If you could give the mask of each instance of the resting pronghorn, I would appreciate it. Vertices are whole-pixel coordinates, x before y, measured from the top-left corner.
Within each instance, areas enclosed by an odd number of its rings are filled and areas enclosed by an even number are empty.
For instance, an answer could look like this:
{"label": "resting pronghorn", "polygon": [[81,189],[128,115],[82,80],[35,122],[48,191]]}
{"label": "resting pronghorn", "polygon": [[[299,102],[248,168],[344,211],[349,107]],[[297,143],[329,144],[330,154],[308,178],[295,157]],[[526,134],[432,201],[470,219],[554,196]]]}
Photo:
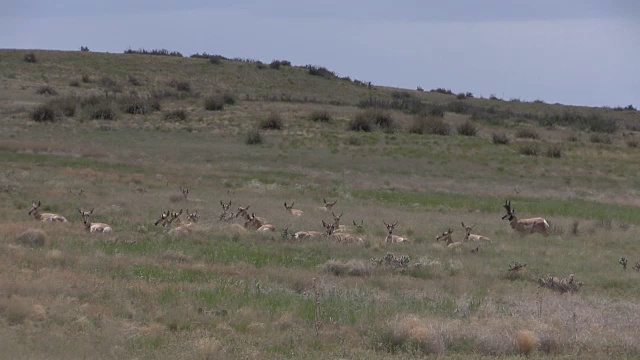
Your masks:
{"label": "resting pronghorn", "polygon": [[356,228],[359,231],[363,231],[364,229],[363,224],[363,220],[360,221],[360,224],[358,224],[354,219],[353,224]]}
{"label": "resting pronghorn", "polygon": [[94,223],[90,222],[90,217],[93,213],[94,209],[88,212],[81,210],[79,207],[78,210],[81,214],[85,229],[91,233],[108,233],[112,232],[112,228],[108,224],[100,223]]}
{"label": "resting pronghorn", "polygon": [[392,224],[387,224],[384,220],[383,222],[388,230],[388,234],[385,240],[388,243],[395,243],[412,242],[408,238],[395,235],[392,234],[395,227],[398,223],[398,221]]}
{"label": "resting pronghorn", "polygon": [[271,224],[266,224],[259,220],[260,219],[254,216],[256,215],[252,213],[250,217],[245,221],[244,226],[246,228],[250,228],[248,227],[253,226],[256,230],[261,232],[274,231],[276,230],[275,226]]}
{"label": "resting pronghorn", "polygon": [[187,214],[187,221],[190,223],[195,223],[199,220],[199,216],[196,211],[190,214],[188,208],[186,212]]}
{"label": "resting pronghorn", "polygon": [[471,232],[473,228],[476,224],[473,225],[469,227],[465,226],[464,222],[461,222],[462,226],[465,230],[466,234],[463,240],[464,242],[471,241],[477,242],[478,241],[483,241],[490,242],[492,241],[488,238],[484,236],[475,234],[471,234]]}
{"label": "resting pronghorn", "polygon": [[167,219],[166,224],[169,225],[173,224],[175,221],[175,225],[180,225],[181,223],[180,216],[183,212],[183,208],[182,210],[181,208],[179,212],[170,212],[169,218]]}
{"label": "resting pronghorn", "polygon": [[32,207],[27,214],[32,215],[37,220],[44,222],[68,222],[64,216],[56,214],[50,213],[40,213],[39,210],[41,203],[40,201],[36,202],[32,202]]}
{"label": "resting pronghorn", "polygon": [[325,205],[317,208],[316,209],[320,211],[330,211],[332,208],[337,202],[337,200],[331,203],[326,201],[326,199],[324,198],[322,199]]}
{"label": "resting pronghorn", "polygon": [[303,211],[298,209],[294,209],[293,207],[295,203],[294,201],[289,207],[285,201],[284,205],[286,210],[291,214],[297,216],[301,216],[303,213]]}
{"label": "resting pronghorn", "polygon": [[504,207],[508,213],[502,217],[503,221],[505,219],[509,220],[511,227],[517,232],[524,235],[538,232],[545,236],[549,236],[548,232],[550,225],[545,219],[540,217],[524,219],[519,220],[515,214],[515,209],[510,206],[510,201],[506,200]]}
{"label": "resting pronghorn", "polygon": [[[240,206],[237,209],[237,211],[234,217],[242,216],[241,217],[246,220],[250,220],[251,216],[248,212],[248,208],[249,209],[251,205],[248,205],[248,206],[244,208]],[[258,220],[263,223],[267,223],[266,219],[262,217],[254,217]]]}
{"label": "resting pronghorn", "polygon": [[436,237],[436,241],[440,241],[441,240],[445,241],[446,244],[448,248],[458,248],[463,246],[463,242],[453,242],[451,236],[453,232],[453,229],[449,228],[446,232],[442,233],[440,236]]}
{"label": "resting pronghorn", "polygon": [[221,199],[220,202],[220,203],[222,207],[222,212],[220,216],[219,217],[219,221],[225,221],[231,219],[232,215],[227,213],[230,211],[231,202],[232,204],[231,199],[228,204],[223,203]]}
{"label": "resting pronghorn", "polygon": [[349,234],[345,233],[335,233],[335,224],[328,224],[323,221],[323,225],[326,229],[326,234],[330,240],[333,240],[339,243],[358,244],[364,244],[364,240],[361,238],[354,235]]}
{"label": "resting pronghorn", "polygon": [[335,228],[335,232],[346,232],[350,230],[347,226],[343,225],[340,224],[341,217],[343,216],[343,213],[339,214],[341,215],[336,215],[336,214],[332,212],[333,219],[334,221],[333,223]]}
{"label": "resting pronghorn", "polygon": [[[297,231],[293,236],[293,238],[298,239],[296,240],[309,239],[319,237],[324,237],[322,236],[326,235],[326,230],[325,232],[315,231]],[[323,227],[326,227],[326,224],[323,220]]]}

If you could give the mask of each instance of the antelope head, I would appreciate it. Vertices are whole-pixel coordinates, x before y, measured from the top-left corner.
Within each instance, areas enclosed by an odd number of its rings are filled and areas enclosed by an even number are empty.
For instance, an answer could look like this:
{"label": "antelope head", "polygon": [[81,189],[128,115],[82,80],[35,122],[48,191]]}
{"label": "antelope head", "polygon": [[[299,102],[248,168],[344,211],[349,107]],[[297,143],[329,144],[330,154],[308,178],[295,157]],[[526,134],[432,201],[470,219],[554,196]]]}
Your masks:
{"label": "antelope head", "polygon": [[186,199],[187,199],[189,191],[189,189],[187,188],[183,188],[180,186],[179,188],[182,193],[183,197]]}
{"label": "antelope head", "polygon": [[294,201],[291,205],[288,206],[286,202],[284,202],[285,209],[289,211],[291,211],[292,210],[295,203]]}
{"label": "antelope head", "polygon": [[331,209],[337,202],[337,200],[335,200],[335,201],[331,203],[326,201],[325,197],[324,199],[323,197],[323,201],[325,205],[324,205],[327,210],[331,210]]}
{"label": "antelope head", "polygon": [[449,241],[451,240],[451,236],[454,230],[450,228],[448,230],[444,232],[440,235],[436,237],[436,241],[441,241],[439,240],[445,241]]}
{"label": "antelope head", "polygon": [[169,224],[177,220],[177,223],[181,223],[180,222],[179,216],[183,213],[183,209],[179,209],[181,210],[178,212],[172,212],[170,213],[170,217],[167,221],[166,223]]}
{"label": "antelope head", "polygon": [[250,205],[248,205],[248,206],[244,208],[240,206],[237,209],[237,211],[234,217],[237,218],[238,216],[242,216],[246,220],[248,220],[250,216],[249,215],[248,210],[250,207]]}
{"label": "antelope head", "polygon": [[41,202],[39,201],[36,203],[34,200],[32,203],[32,206],[28,213],[28,215],[36,215],[39,211],[40,205],[41,207]]}
{"label": "antelope head", "polygon": [[92,214],[94,210],[94,208],[90,209],[92,210],[88,212],[86,211],[81,210],[83,209],[78,208],[78,210],[81,215],[83,223],[87,229],[88,228],[91,226],[90,217]]}
{"label": "antelope head", "polygon": [[384,221],[383,221],[390,235],[391,235],[395,227],[398,223],[398,221],[392,224],[388,224]]}
{"label": "antelope head", "polygon": [[353,224],[358,230],[363,230],[363,220],[360,221],[360,224],[358,224],[354,219]]}
{"label": "antelope head", "polygon": [[341,215],[336,215],[336,214],[332,212],[332,214],[336,228],[339,227],[339,223],[341,218],[343,215],[343,213],[339,214]]}

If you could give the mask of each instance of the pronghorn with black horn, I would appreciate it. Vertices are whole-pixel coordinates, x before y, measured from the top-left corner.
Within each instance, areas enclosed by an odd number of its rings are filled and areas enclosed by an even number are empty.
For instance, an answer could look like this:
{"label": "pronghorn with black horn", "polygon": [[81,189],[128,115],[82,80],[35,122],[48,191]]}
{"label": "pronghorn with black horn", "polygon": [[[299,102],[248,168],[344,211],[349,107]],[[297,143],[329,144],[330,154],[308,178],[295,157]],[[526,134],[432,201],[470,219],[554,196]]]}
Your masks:
{"label": "pronghorn with black horn", "polygon": [[264,223],[257,217],[252,213],[250,217],[245,221],[244,226],[245,228],[254,227],[257,231],[261,232],[274,231],[276,230],[275,226],[271,224]]}
{"label": "pronghorn with black horn", "polygon": [[448,231],[443,232],[442,234],[437,237],[436,236],[436,241],[441,241],[439,240],[445,241],[447,247],[450,248],[459,248],[463,246],[463,242],[453,242],[452,237],[453,229],[449,228]]}
{"label": "pronghorn with black horn", "polygon": [[539,233],[545,236],[549,236],[549,229],[550,225],[544,218],[540,217],[524,219],[518,219],[515,214],[515,209],[511,207],[510,201],[506,200],[504,207],[508,213],[502,217],[503,221],[505,219],[509,220],[511,227],[517,232],[524,235],[526,234]]}
{"label": "pronghorn with black horn", "polygon": [[403,237],[395,235],[393,235],[393,232],[395,227],[398,223],[398,221],[392,224],[387,224],[384,220],[383,222],[387,229],[388,233],[386,240],[385,238],[386,243],[405,243],[412,242],[407,237]]}
{"label": "pronghorn with black horn", "polygon": [[222,212],[219,217],[219,221],[226,221],[231,219],[233,215],[228,213],[230,209],[231,203],[232,205],[231,199],[228,203],[228,204],[223,203],[221,199],[220,202],[222,208]]}
{"label": "pronghorn with black horn", "polygon": [[284,202],[285,209],[291,214],[295,216],[299,216],[303,215],[303,211],[298,209],[293,208],[293,207],[295,204],[295,202],[288,206],[286,202]]}
{"label": "pronghorn with black horn", "polygon": [[164,227],[164,226],[168,225],[168,220],[169,220],[171,215],[171,211],[170,210],[166,210],[168,211],[162,213],[159,219],[155,221],[154,225],[156,226],[160,225]]}
{"label": "pronghorn with black horn", "polygon": [[[248,207],[243,207],[239,206],[236,213],[233,217],[237,218],[237,217],[241,216],[245,221],[250,220],[251,216],[248,212],[249,209],[251,205],[246,206]],[[266,219],[262,217],[254,217],[258,220],[263,223],[268,223]]]}
{"label": "pronghorn with black horn", "polygon": [[27,215],[32,215],[35,219],[44,222],[62,222],[64,223],[68,221],[64,216],[52,213],[40,213],[39,210],[41,203],[39,200],[37,203],[33,200],[32,206]]}
{"label": "pronghorn with black horn", "polygon": [[318,207],[317,210],[322,211],[331,211],[332,207],[337,203],[337,199],[333,202],[326,202],[328,201],[324,198],[323,197],[324,206]]}
{"label": "pronghorn with black horn", "polygon": [[88,212],[81,210],[79,207],[78,210],[81,214],[84,226],[87,231],[91,233],[111,233],[112,229],[110,225],[103,223],[94,223],[90,222],[90,217],[93,213],[94,209]]}
{"label": "pronghorn with black horn", "polygon": [[475,224],[471,226],[465,226],[464,222],[461,222],[462,226],[465,230],[466,234],[463,240],[464,242],[471,241],[475,242],[480,241],[491,242],[491,240],[487,237],[480,235],[475,234],[471,234],[471,232],[473,228],[477,224]]}
{"label": "pronghorn with black horn", "polygon": [[360,245],[364,244],[364,240],[357,236],[345,233],[335,233],[335,224],[331,223],[325,223],[323,220],[323,225],[326,230],[326,236],[331,240],[335,241],[339,243],[356,244]]}

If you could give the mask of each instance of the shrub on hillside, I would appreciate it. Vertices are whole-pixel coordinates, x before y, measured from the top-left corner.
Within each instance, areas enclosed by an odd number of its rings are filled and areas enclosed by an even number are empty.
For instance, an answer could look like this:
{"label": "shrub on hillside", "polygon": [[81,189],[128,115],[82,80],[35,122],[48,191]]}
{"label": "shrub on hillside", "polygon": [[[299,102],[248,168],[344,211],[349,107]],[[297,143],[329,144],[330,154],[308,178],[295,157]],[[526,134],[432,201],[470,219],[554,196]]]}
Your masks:
{"label": "shrub on hillside", "polygon": [[347,129],[351,131],[361,131],[368,132],[372,131],[373,125],[372,119],[366,116],[365,117],[362,113],[358,113],[348,124]]}
{"label": "shrub on hillside", "polygon": [[205,109],[209,111],[220,111],[224,109],[225,101],[224,97],[222,95],[216,94],[218,95],[212,95],[205,98],[204,103]]}
{"label": "shrub on hillside", "polygon": [[26,53],[23,58],[23,62],[24,61],[28,63],[35,63],[38,61],[36,55],[32,52],[28,53]]}
{"label": "shrub on hillside", "polygon": [[84,83],[91,83],[92,81],[91,77],[87,74],[83,74],[81,79],[82,79],[83,84]]}
{"label": "shrub on hillside", "polygon": [[593,143],[607,144],[611,144],[613,143],[613,139],[608,135],[599,133],[594,133],[590,135],[590,141]]}
{"label": "shrub on hillside", "polygon": [[506,133],[492,133],[492,140],[495,145],[507,145],[510,143],[510,139]]}
{"label": "shrub on hillside", "polygon": [[141,83],[136,77],[132,76],[128,76],[128,83],[133,86],[140,86],[141,84]]}
{"label": "shrub on hillside", "polygon": [[57,120],[55,109],[51,104],[43,104],[38,106],[32,110],[30,115],[32,120],[39,122],[52,122]]}
{"label": "shrub on hillside", "polygon": [[84,111],[89,119],[98,120],[115,120],[117,116],[116,107],[114,103],[110,99],[106,98],[97,98],[97,97],[85,102],[86,106],[83,106]]}
{"label": "shrub on hillside", "polygon": [[562,156],[562,146],[559,144],[555,144],[548,147],[545,155],[548,157],[553,158],[561,158]]}
{"label": "shrub on hillside", "polygon": [[447,111],[460,114],[468,114],[471,108],[471,105],[465,102],[461,101],[457,100],[459,101],[452,101],[448,103],[447,104]]}
{"label": "shrub on hillside", "polygon": [[188,114],[186,110],[182,108],[178,109],[176,109],[168,112],[164,114],[164,118],[165,120],[184,121],[188,118]]}
{"label": "shrub on hillside", "polygon": [[17,236],[15,240],[19,244],[24,246],[35,247],[43,247],[46,243],[47,239],[47,235],[43,230],[37,229],[28,229]]}
{"label": "shrub on hillside", "polygon": [[520,155],[533,156],[538,156],[540,152],[540,149],[539,144],[535,143],[528,143],[520,146],[519,151]]}
{"label": "shrub on hillside", "polygon": [[540,136],[536,130],[531,128],[521,128],[516,131],[516,137],[519,138],[538,139],[540,138]]}
{"label": "shrub on hillside", "polygon": [[476,126],[470,121],[467,121],[457,126],[457,131],[459,135],[468,136],[476,136],[478,132],[478,130]]}
{"label": "shrub on hillside", "polygon": [[168,85],[174,88],[178,91],[186,93],[191,93],[191,84],[187,81],[176,80],[172,80]]}
{"label": "shrub on hillside", "polygon": [[90,51],[88,47],[86,46],[81,46],[80,49],[81,52],[88,52]]}
{"label": "shrub on hillside", "polygon": [[251,129],[246,135],[245,139],[245,143],[249,145],[254,145],[261,144],[263,143],[263,139],[261,134],[259,130],[257,129]]}
{"label": "shrub on hillside", "polygon": [[290,62],[286,60],[273,60],[269,65],[269,66],[271,69],[275,69],[277,70],[284,66],[291,66],[291,62]]}
{"label": "shrub on hillside", "polygon": [[324,67],[309,65],[306,66],[306,67],[310,75],[323,77],[326,78],[332,78],[336,77],[336,76],[335,72],[331,71]]}
{"label": "shrub on hillside", "polygon": [[630,138],[626,140],[626,142],[627,146],[631,148],[636,148],[640,147],[640,141],[636,138]]}
{"label": "shrub on hillside", "polygon": [[75,114],[78,101],[77,97],[71,96],[64,96],[66,97],[61,97],[53,99],[48,103],[54,108],[55,113],[61,114],[66,117],[73,117]]}
{"label": "shrub on hillside", "polygon": [[332,120],[331,114],[328,111],[324,110],[317,110],[313,112],[309,115],[309,119],[315,122],[331,122]]}
{"label": "shrub on hillside", "polygon": [[453,93],[450,89],[440,88],[436,88],[438,89],[433,89],[429,91],[432,92],[449,95],[453,95]]}
{"label": "shrub on hillside", "polygon": [[430,116],[418,116],[414,118],[412,125],[408,128],[410,133],[419,134],[425,134],[447,136],[449,135],[451,130],[449,124],[445,122],[442,118]]}
{"label": "shrub on hillside", "polygon": [[262,119],[259,123],[259,128],[263,130],[281,130],[283,127],[283,121],[280,115],[276,113],[270,113],[266,118]]}
{"label": "shrub on hillside", "polygon": [[58,95],[57,91],[52,87],[49,85],[45,85],[36,89],[36,93],[40,95],[53,96]]}
{"label": "shrub on hillside", "polygon": [[128,48],[122,53],[127,54],[134,54],[149,55],[164,56],[183,57],[183,56],[180,52],[176,51],[170,51],[166,49],[156,49],[150,50],[142,49],[134,50],[130,48]]}
{"label": "shrub on hillside", "polygon": [[128,96],[120,99],[121,107],[123,112],[131,114],[142,115],[150,113],[154,111],[159,111],[161,107],[159,99],[153,97],[149,98],[144,98],[137,96]]}
{"label": "shrub on hillside", "polygon": [[233,93],[229,92],[225,92],[221,95],[223,100],[224,104],[229,105],[235,105],[237,101],[236,98],[236,97]]}
{"label": "shrub on hillside", "polygon": [[77,80],[72,80],[69,82],[69,86],[74,87],[78,87],[80,86],[80,82]]}

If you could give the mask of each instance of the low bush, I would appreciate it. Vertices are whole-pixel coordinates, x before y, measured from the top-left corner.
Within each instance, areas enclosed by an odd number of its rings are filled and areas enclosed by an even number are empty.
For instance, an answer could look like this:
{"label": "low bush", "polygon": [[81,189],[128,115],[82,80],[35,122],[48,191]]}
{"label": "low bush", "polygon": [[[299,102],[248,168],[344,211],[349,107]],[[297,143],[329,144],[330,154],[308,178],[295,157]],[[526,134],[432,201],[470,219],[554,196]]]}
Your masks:
{"label": "low bush", "polygon": [[263,142],[263,138],[259,130],[257,129],[251,129],[246,135],[245,139],[245,143],[249,145],[253,145],[262,144]]}
{"label": "low bush", "polygon": [[98,120],[115,120],[117,116],[116,106],[110,99],[106,98],[99,98],[98,101],[92,101],[86,102],[86,106],[83,106],[83,109],[89,119]]}
{"label": "low bush", "polygon": [[445,122],[442,118],[430,116],[431,117],[419,116],[414,118],[413,122],[409,129],[409,133],[420,134],[428,134],[432,135],[449,136],[451,129],[449,124]]}
{"label": "low bush", "polygon": [[80,86],[80,82],[77,80],[72,80],[69,82],[69,86],[74,87],[78,87]]}
{"label": "low bush", "polygon": [[188,114],[186,110],[182,108],[178,109],[176,109],[168,112],[164,114],[164,119],[167,120],[171,120],[184,121],[188,118]]}
{"label": "low bush", "polygon": [[78,101],[77,97],[71,96],[65,96],[67,97],[62,97],[51,100],[49,103],[53,107],[55,112],[61,114],[66,117],[73,117],[75,114]]}
{"label": "low bush", "polygon": [[127,54],[136,54],[147,55],[166,56],[183,57],[183,56],[180,52],[176,51],[170,51],[166,49],[156,49],[150,50],[142,49],[134,50],[130,48],[128,48],[122,53]]}
{"label": "low bush", "polygon": [[132,76],[128,76],[128,83],[133,86],[140,86],[141,84],[141,83],[136,77]]}
{"label": "low bush", "polygon": [[16,237],[15,241],[19,244],[24,246],[35,247],[42,247],[46,244],[47,238],[46,234],[43,230],[37,229],[28,229]]}
{"label": "low bush", "polygon": [[592,143],[607,144],[611,144],[613,143],[613,139],[608,135],[599,133],[592,133],[589,138]]}
{"label": "low bush", "polygon": [[262,119],[259,123],[259,128],[263,130],[281,130],[283,127],[283,121],[280,115],[276,113],[270,113],[266,118]]}
{"label": "low bush", "polygon": [[83,74],[81,79],[82,79],[83,84],[84,83],[91,83],[92,81],[91,77],[87,74]]}
{"label": "low bush", "polygon": [[86,46],[81,46],[80,49],[81,52],[88,52],[90,51],[88,47]]}
{"label": "low bush", "polygon": [[467,121],[457,126],[457,131],[459,135],[468,136],[476,136],[478,132],[478,130],[476,126],[471,121]]}
{"label": "low bush", "polygon": [[204,106],[206,110],[211,111],[220,111],[224,109],[225,101],[224,97],[221,95],[212,95],[205,98],[204,102]]}
{"label": "low bush", "polygon": [[154,97],[148,98],[144,98],[136,96],[129,96],[120,99],[121,107],[122,111],[126,113],[138,115],[142,115],[150,113],[154,111],[159,111],[161,107],[159,99]]}
{"label": "low bush", "polygon": [[38,61],[36,56],[34,53],[30,52],[31,53],[26,53],[23,58],[23,62],[24,61],[28,63],[37,63]]}
{"label": "low bush", "polygon": [[492,133],[492,140],[495,145],[507,145],[510,143],[510,139],[506,133]]}
{"label": "low bush", "polygon": [[39,122],[52,122],[57,120],[55,108],[50,104],[43,104],[38,106],[32,110],[30,115],[32,120]]}
{"label": "low bush", "polygon": [[174,88],[178,91],[186,93],[191,93],[191,84],[187,81],[176,80],[172,80],[168,85]]}
{"label": "low bush", "polygon": [[329,112],[324,110],[316,110],[318,111],[313,111],[309,116],[309,120],[316,122],[323,122],[327,123],[332,121],[332,118]]}
{"label": "low bush", "polygon": [[640,141],[636,138],[630,138],[626,140],[626,142],[627,146],[631,148],[636,148],[640,147]]}
{"label": "low bush", "polygon": [[561,158],[562,156],[562,146],[559,144],[555,144],[548,147],[546,152],[546,156],[550,158]]}
{"label": "low bush", "polygon": [[429,91],[432,92],[449,95],[453,95],[453,93],[450,89],[440,88],[436,88],[438,89],[433,89]]}
{"label": "low bush", "polygon": [[233,93],[229,92],[225,92],[221,95],[223,100],[224,104],[229,105],[235,105],[237,101],[236,98],[236,97]]}
{"label": "low bush", "polygon": [[519,138],[533,139],[535,140],[540,138],[539,134],[538,133],[535,129],[529,128],[521,128],[516,131],[516,137]]}
{"label": "low bush", "polygon": [[331,71],[324,67],[315,66],[311,65],[307,65],[306,67],[310,75],[322,77],[327,78],[332,78],[336,77],[336,76],[335,72]]}
{"label": "low bush", "polygon": [[539,144],[535,143],[528,143],[520,146],[519,150],[518,150],[521,155],[530,156],[538,156],[540,152],[540,148]]}
{"label": "low bush", "polygon": [[52,87],[49,85],[45,85],[36,89],[36,93],[40,95],[51,96],[53,96],[58,95],[57,91]]}

